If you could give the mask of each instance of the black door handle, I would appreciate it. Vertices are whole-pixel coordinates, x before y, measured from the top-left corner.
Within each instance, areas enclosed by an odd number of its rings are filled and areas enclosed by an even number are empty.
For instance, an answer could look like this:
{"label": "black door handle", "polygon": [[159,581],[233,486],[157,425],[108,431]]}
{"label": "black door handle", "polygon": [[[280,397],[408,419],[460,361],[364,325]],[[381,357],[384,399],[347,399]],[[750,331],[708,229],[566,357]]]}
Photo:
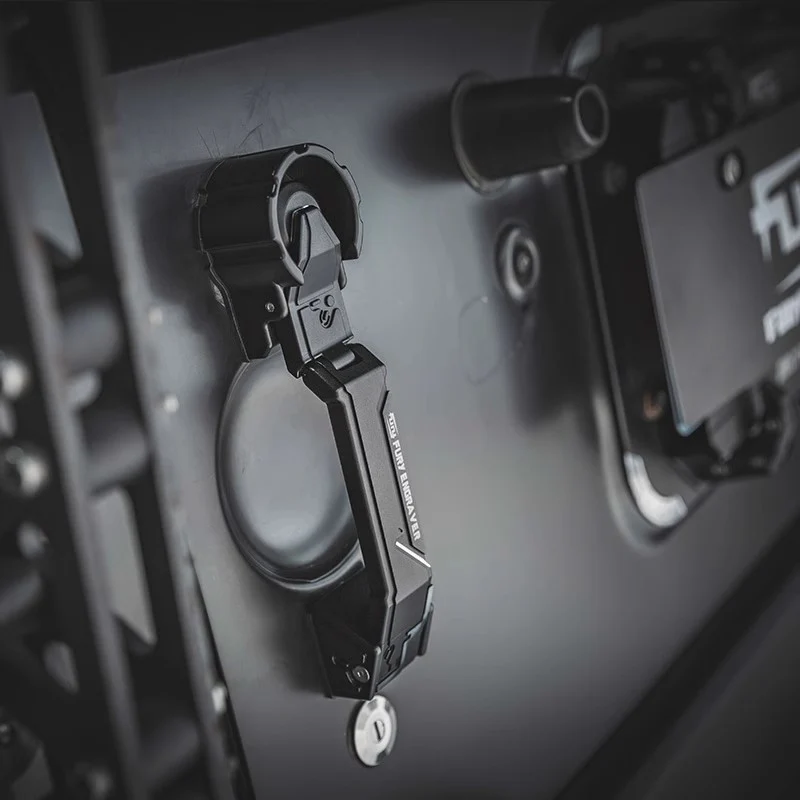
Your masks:
{"label": "black door handle", "polygon": [[339,696],[370,697],[418,655],[424,654],[429,633],[433,599],[431,567],[426,558],[422,534],[411,489],[396,418],[389,404],[385,366],[366,348],[354,344],[347,349],[348,363],[338,367],[325,356],[311,363],[303,376],[305,383],[327,406],[355,520],[365,569],[310,607],[331,693]]}
{"label": "black door handle", "polygon": [[221,294],[246,361],[267,355],[274,342],[281,344],[288,369],[327,405],[365,568],[311,603],[309,608],[330,695],[368,699],[426,649],[433,607],[432,576],[399,435],[398,421],[390,406],[385,367],[366,347],[351,343],[352,334],[342,296],[345,280],[342,260],[358,256],[361,234],[358,191],[348,171],[338,164],[330,151],[314,144],[226,159],[215,166],[200,188],[195,216],[199,248],[207,255],[211,277]]}

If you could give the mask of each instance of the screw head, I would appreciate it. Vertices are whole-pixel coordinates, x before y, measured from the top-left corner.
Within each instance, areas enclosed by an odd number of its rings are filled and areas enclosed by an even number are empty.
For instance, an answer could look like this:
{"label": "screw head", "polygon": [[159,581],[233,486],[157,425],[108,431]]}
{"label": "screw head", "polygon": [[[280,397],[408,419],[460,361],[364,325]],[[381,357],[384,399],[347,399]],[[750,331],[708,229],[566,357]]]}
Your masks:
{"label": "screw head", "polygon": [[744,173],[743,160],[737,151],[729,151],[723,158],[721,163],[720,172],[723,185],[729,189],[735,188],[741,181]]}
{"label": "screw head", "polygon": [[28,499],[39,493],[46,484],[49,478],[49,466],[43,455],[30,445],[11,445],[0,450],[0,488],[10,495],[19,499]]}
{"label": "screw head", "polygon": [[370,678],[370,673],[363,665],[357,665],[350,670],[350,674],[355,681],[361,684],[365,684],[369,682]]}
{"label": "screw head", "polygon": [[0,395],[7,400],[14,401],[24,394],[30,384],[31,376],[29,368],[23,360],[17,356],[0,350]]}
{"label": "screw head", "polygon": [[274,303],[270,302],[268,302],[265,306],[266,311],[271,314],[272,313],[274,313],[276,308]]}

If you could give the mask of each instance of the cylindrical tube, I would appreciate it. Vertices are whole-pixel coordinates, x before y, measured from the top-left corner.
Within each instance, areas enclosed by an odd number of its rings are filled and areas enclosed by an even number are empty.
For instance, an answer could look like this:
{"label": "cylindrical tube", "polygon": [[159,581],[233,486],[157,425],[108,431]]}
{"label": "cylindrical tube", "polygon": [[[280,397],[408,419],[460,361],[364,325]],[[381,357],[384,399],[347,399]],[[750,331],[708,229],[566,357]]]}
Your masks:
{"label": "cylindrical tube", "polygon": [[103,370],[114,362],[122,349],[123,335],[120,317],[111,300],[94,291],[86,282],[76,280],[76,287],[69,287],[70,291],[64,291],[61,298],[63,350],[70,374],[75,375],[91,370]]}
{"label": "cylindrical tube", "polygon": [[87,452],[89,486],[94,493],[98,494],[118,485],[123,485],[135,479],[146,466],[149,456],[149,448],[143,429],[132,412],[122,407],[92,406],[83,414],[84,430]]}
{"label": "cylindrical tube", "polygon": [[156,701],[147,706],[143,713],[145,731],[143,739],[143,762],[148,786],[151,791],[158,792],[186,773],[196,764],[201,752],[201,741],[197,727],[193,720],[164,701]]}
{"label": "cylindrical tube", "polygon": [[601,147],[608,135],[609,115],[603,92],[596,86],[571,77],[536,77],[503,82],[489,82],[477,79],[469,80],[455,91],[453,120],[456,155],[465,170],[484,180],[492,181],[555,166],[574,163],[591,155]]}

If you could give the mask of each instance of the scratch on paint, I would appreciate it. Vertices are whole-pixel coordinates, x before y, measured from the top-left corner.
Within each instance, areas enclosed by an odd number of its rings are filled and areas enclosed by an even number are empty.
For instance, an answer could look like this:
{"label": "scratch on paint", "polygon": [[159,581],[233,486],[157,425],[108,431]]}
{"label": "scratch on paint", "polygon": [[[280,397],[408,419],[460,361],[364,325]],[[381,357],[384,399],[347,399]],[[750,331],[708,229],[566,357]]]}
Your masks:
{"label": "scratch on paint", "polygon": [[203,142],[204,145],[210,157],[214,157],[205,139],[199,129],[197,129],[197,132]]}
{"label": "scratch on paint", "polygon": [[[235,152],[239,153],[249,138],[257,131],[259,131],[259,137],[261,137],[260,130],[263,124],[264,123],[260,123],[247,133],[247,134],[237,147]],[[262,142],[262,149],[263,147],[263,140]]]}
{"label": "scratch on paint", "polygon": [[248,114],[246,122],[250,121],[255,113],[257,105],[261,99],[265,89],[268,75],[268,69],[265,69],[262,75],[258,86],[252,90],[246,93]]}

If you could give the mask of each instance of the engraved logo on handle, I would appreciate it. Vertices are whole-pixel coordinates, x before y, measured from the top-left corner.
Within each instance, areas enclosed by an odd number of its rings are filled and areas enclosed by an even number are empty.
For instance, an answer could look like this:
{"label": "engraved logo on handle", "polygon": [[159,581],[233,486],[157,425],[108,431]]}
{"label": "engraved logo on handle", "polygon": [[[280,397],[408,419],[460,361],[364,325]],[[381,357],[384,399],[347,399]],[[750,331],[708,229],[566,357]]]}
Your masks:
{"label": "engraved logo on handle", "polygon": [[405,460],[399,436],[396,417],[392,411],[386,411],[384,417],[398,484],[410,535],[413,544],[423,552],[422,533],[413,496],[411,489]]}

